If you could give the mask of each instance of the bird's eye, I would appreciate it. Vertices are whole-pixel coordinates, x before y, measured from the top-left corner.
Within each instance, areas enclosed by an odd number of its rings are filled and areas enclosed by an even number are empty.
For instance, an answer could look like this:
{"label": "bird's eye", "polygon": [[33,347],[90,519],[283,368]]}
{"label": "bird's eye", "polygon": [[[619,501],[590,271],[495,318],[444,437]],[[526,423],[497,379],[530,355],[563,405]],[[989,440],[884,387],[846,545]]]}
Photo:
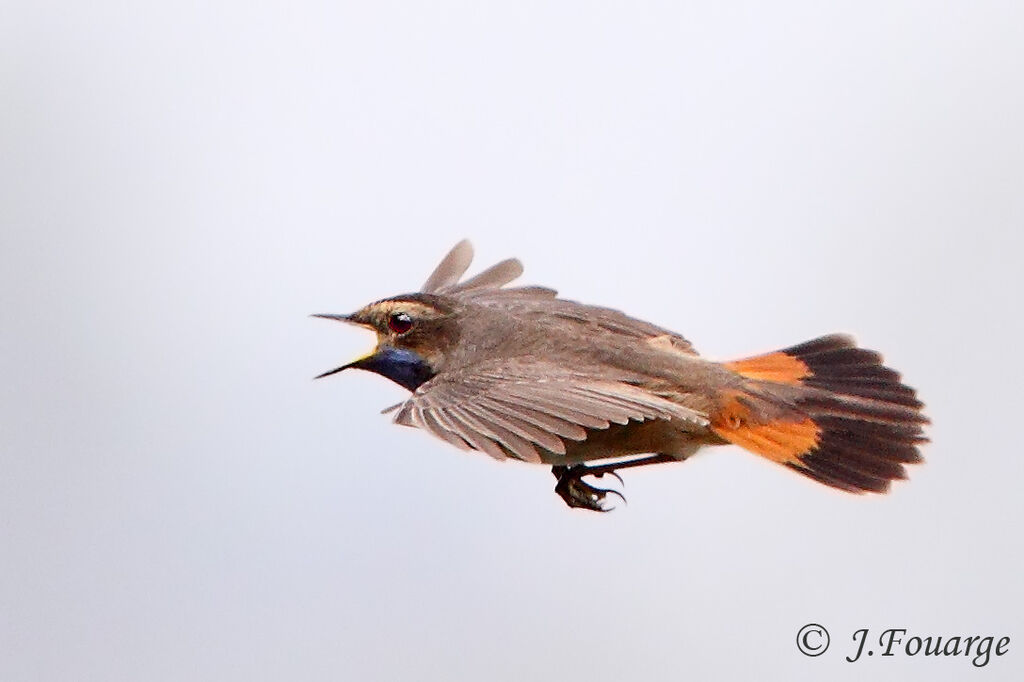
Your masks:
{"label": "bird's eye", "polygon": [[404,312],[394,312],[388,318],[388,326],[390,330],[396,334],[403,334],[411,330],[414,324],[411,316]]}

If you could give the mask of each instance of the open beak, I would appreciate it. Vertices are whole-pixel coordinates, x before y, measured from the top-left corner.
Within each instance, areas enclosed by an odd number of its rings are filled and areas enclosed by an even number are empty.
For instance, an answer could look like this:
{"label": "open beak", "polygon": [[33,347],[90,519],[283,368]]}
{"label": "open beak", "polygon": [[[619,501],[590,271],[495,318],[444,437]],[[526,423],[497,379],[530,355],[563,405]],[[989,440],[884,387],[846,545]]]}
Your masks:
{"label": "open beak", "polygon": [[320,379],[340,372],[350,368],[358,368],[374,354],[370,354],[340,367],[327,371],[313,378],[316,379]]}
{"label": "open beak", "polygon": [[[316,376],[314,379],[326,377],[340,372],[350,368],[362,368],[366,362],[376,354],[377,350],[376,347],[372,352],[349,363]],[[371,325],[365,322],[355,319],[354,314],[313,314],[312,317],[334,320],[373,329]]]}

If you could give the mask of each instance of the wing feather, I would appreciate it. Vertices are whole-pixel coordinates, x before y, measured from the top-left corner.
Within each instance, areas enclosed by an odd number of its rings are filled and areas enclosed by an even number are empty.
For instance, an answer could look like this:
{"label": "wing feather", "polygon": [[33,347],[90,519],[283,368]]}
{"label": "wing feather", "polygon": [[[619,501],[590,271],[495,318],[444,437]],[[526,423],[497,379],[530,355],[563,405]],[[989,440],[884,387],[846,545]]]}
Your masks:
{"label": "wing feather", "polygon": [[551,432],[538,428],[522,418],[518,412],[505,409],[498,403],[483,396],[477,402],[477,410],[491,422],[500,425],[519,436],[558,454],[565,454],[565,446],[563,441]]}
{"label": "wing feather", "polygon": [[421,288],[423,293],[433,293],[456,284],[470,266],[473,256],[473,249],[471,243],[467,240],[462,240],[453,247],[431,274]]}
{"label": "wing feather", "polygon": [[471,425],[462,418],[459,410],[440,410],[441,414],[445,415],[456,429],[455,433],[459,434],[476,450],[483,452],[500,461],[509,458],[505,452],[498,444],[482,435]]}
{"label": "wing feather", "polygon": [[460,293],[480,289],[498,289],[518,278],[523,272],[523,266],[519,260],[514,258],[502,261],[463,282],[451,287],[450,293]]}
{"label": "wing feather", "polygon": [[475,405],[464,405],[457,413],[463,422],[472,427],[479,433],[504,448],[513,456],[524,461],[537,462],[541,460],[540,455],[530,443],[487,417]]}
{"label": "wing feather", "polygon": [[542,412],[531,408],[529,403],[519,404],[508,396],[498,396],[491,399],[496,403],[500,404],[506,410],[514,410],[517,416],[524,421],[531,423],[559,437],[581,442],[587,438],[586,430],[577,424],[562,419],[555,415]]}
{"label": "wing feather", "polygon": [[402,406],[395,418],[396,423],[420,427],[459,447],[469,447],[501,460],[509,456],[531,462],[543,461],[538,448],[552,454],[565,454],[565,440],[586,440],[588,430],[608,429],[611,423],[623,424],[653,419],[674,420],[700,425],[707,425],[707,416],[626,382],[588,376],[585,372],[571,371],[551,363],[521,360],[490,363],[486,366],[444,373],[422,385]]}
{"label": "wing feather", "polygon": [[431,274],[421,288],[422,293],[468,294],[483,290],[497,290],[521,276],[523,272],[522,262],[513,258],[504,260],[488,268],[471,278],[460,283],[460,280],[471,264],[473,256],[473,248],[467,239],[456,244]]}
{"label": "wing feather", "polygon": [[425,429],[438,436],[460,449],[465,450],[472,449],[472,447],[465,439],[460,436],[458,431],[443,423],[440,411],[420,411],[421,416]]}
{"label": "wing feather", "polygon": [[596,429],[601,430],[609,428],[609,424],[607,420],[597,418],[576,409],[571,408],[560,402],[557,398],[547,399],[539,395],[530,396],[509,392],[497,396],[504,402],[512,403],[518,411],[524,408],[539,410],[555,418],[580,427],[584,430],[584,437],[578,440],[585,440],[585,429]]}

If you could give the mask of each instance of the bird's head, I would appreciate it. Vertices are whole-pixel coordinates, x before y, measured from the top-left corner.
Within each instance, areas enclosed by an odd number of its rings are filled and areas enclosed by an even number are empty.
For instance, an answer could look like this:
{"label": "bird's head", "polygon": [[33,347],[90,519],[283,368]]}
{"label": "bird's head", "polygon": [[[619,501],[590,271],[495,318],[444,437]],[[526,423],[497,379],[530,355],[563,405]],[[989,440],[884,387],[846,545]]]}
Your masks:
{"label": "bird's head", "polygon": [[380,374],[410,390],[414,390],[442,369],[447,351],[457,343],[459,334],[456,314],[453,305],[440,296],[419,293],[399,296],[372,303],[349,315],[321,314],[313,316],[346,322],[372,330],[377,334],[377,347],[369,354],[317,377],[325,377],[350,368],[362,369]]}
{"label": "bird's head", "polygon": [[424,283],[420,292],[393,297],[372,303],[349,315],[320,314],[315,316],[354,324],[373,330],[377,335],[377,345],[373,352],[346,365],[322,374],[318,378],[331,375],[349,368],[357,368],[379,373],[412,391],[441,371],[461,339],[460,327],[467,324],[463,297],[479,291],[500,288],[522,274],[522,265],[517,259],[506,259],[467,280],[459,282],[472,260],[473,251],[468,241],[462,240],[451,250]]}

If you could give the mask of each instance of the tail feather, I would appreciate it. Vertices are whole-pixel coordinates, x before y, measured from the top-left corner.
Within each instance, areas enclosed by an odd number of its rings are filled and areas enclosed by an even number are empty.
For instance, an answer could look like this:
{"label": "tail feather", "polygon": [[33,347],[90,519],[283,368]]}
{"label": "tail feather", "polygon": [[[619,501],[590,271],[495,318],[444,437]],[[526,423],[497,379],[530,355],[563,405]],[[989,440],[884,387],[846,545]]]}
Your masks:
{"label": "tail feather", "polygon": [[832,334],[772,353],[725,364],[728,368],[745,379],[742,389],[723,392],[720,409],[712,421],[712,428],[721,438],[785,465],[817,481],[851,492],[887,492],[892,480],[907,478],[904,465],[922,461],[917,446],[927,441],[923,427],[929,421],[921,412],[923,405],[913,389],[903,384],[899,373],[883,365],[880,353],[856,347],[852,337]]}

